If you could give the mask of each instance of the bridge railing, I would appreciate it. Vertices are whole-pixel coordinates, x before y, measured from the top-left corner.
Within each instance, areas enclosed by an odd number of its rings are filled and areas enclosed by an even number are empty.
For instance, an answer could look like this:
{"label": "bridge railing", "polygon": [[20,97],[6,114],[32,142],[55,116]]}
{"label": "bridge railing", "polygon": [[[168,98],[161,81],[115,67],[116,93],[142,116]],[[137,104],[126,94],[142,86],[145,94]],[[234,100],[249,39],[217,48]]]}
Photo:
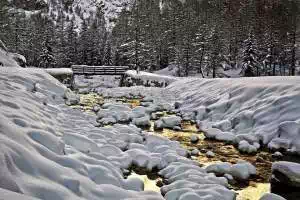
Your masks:
{"label": "bridge railing", "polygon": [[123,75],[129,68],[130,67],[124,66],[95,66],[77,65],[73,65],[72,68],[73,74],[76,75]]}

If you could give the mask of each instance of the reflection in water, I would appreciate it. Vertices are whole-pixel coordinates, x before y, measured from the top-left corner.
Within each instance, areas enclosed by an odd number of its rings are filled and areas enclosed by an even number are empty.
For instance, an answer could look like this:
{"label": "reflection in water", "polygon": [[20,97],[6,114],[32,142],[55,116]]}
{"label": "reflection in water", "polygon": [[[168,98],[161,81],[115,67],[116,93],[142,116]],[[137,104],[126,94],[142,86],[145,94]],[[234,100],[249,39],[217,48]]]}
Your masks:
{"label": "reflection in water", "polygon": [[156,184],[156,180],[153,180],[149,179],[147,175],[141,175],[137,174],[134,172],[132,172],[131,175],[128,176],[128,178],[137,178],[143,181],[144,183],[144,191],[154,191],[160,193],[160,189]]}

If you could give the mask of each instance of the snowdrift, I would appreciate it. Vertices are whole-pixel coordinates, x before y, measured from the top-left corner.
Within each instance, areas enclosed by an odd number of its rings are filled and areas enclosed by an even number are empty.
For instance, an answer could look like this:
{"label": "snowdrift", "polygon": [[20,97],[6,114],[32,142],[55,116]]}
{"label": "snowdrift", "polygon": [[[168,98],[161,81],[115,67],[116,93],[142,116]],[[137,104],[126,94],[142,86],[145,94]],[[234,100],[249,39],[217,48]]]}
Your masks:
{"label": "snowdrift", "polygon": [[188,114],[198,121],[207,129],[211,127],[221,129],[221,131],[234,133],[238,138],[242,138],[250,143],[260,142],[275,150],[280,149],[284,149],[292,153],[296,153],[300,154],[300,77],[263,77],[259,78],[216,79],[186,79],[175,82],[165,89],[173,93],[181,103],[180,109],[183,113]]}
{"label": "snowdrift", "polygon": [[17,54],[12,54],[8,52],[7,52],[0,48],[0,68],[1,66],[1,65],[7,67],[20,67],[14,58]]}
{"label": "snowdrift", "polygon": [[172,76],[166,76],[150,73],[141,71],[138,73],[134,70],[129,70],[125,73],[125,77],[124,84],[126,86],[133,86],[142,85],[148,87],[165,87],[175,81],[179,80],[180,79]]}
{"label": "snowdrift", "polygon": [[228,189],[227,179],[223,177],[217,177],[213,174],[208,174],[198,163],[187,158],[188,152],[180,146],[179,142],[174,141],[147,133],[133,125],[124,125],[116,124],[111,127],[96,128],[96,116],[88,114],[66,106],[65,102],[70,101],[69,97],[73,98],[72,92],[43,70],[15,68],[1,68],[0,73],[0,185],[1,190],[0,199],[19,199],[23,197],[20,193],[26,196],[31,196],[38,199],[51,200],[82,200],[86,199],[93,200],[114,200],[127,199],[160,200],[164,199],[160,193],[149,191],[143,191],[144,184],[141,180],[133,179],[124,179],[123,173],[128,172],[128,168],[133,165],[150,170],[158,169],[163,177],[168,178],[172,184],[162,189],[166,200],[195,198],[202,199],[202,195],[218,200],[233,200],[236,196],[235,192]]}

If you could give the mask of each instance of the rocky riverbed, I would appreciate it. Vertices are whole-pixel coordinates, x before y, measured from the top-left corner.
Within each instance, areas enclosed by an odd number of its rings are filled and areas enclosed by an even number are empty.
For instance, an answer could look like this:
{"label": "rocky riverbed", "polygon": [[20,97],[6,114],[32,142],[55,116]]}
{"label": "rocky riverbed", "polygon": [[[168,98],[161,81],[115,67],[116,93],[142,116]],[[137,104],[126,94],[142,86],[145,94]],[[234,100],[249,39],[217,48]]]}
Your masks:
{"label": "rocky riverbed", "polygon": [[[198,162],[204,168],[214,164],[223,163],[229,163],[233,165],[239,164],[241,160],[249,162],[255,167],[256,171],[255,175],[251,175],[247,180],[229,179],[229,188],[237,192],[238,196],[237,197],[238,200],[258,200],[265,193],[270,191],[270,186],[269,181],[272,173],[271,169],[273,161],[292,159],[291,157],[277,156],[265,149],[262,149],[255,153],[242,153],[233,143],[218,141],[211,139],[207,139],[203,133],[197,129],[196,124],[192,121],[186,121],[182,120],[175,128],[167,127],[158,130],[155,127],[155,122],[159,119],[165,117],[176,117],[176,112],[174,113],[171,109],[163,111],[153,112],[150,119],[150,124],[146,126],[140,125],[144,130],[156,135],[162,136],[171,140],[180,142],[178,143],[189,152],[189,157],[190,159]],[[112,104],[128,104],[131,109],[143,107],[147,108],[151,104],[152,100],[143,102],[142,97],[137,97],[129,99],[124,97],[122,98],[105,98],[95,93],[80,95],[80,104],[72,107],[88,112],[97,113],[101,108],[101,106],[108,103]],[[143,181],[145,190],[159,191],[161,186],[168,183],[162,177],[158,175],[157,171],[149,171],[136,167],[132,167],[126,176],[132,178],[137,178]],[[106,124],[102,126],[110,126],[110,124]],[[127,121],[125,124],[131,122]]]}

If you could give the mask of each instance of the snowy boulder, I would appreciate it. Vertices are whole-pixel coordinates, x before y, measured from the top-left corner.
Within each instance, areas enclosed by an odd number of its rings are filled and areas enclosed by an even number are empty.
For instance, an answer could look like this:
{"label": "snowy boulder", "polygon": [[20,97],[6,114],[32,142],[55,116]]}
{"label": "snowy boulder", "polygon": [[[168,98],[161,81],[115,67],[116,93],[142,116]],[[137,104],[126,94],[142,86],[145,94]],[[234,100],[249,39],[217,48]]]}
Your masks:
{"label": "snowy boulder", "polygon": [[195,112],[186,112],[188,113],[184,113],[182,116],[182,119],[185,121],[190,121],[194,119],[195,119]]}
{"label": "snowy boulder", "polygon": [[140,101],[143,102],[154,102],[154,99],[151,97],[147,96],[145,97]]}
{"label": "snowy boulder", "polygon": [[244,140],[251,144],[258,143],[259,143],[259,139],[258,136],[250,134],[240,134],[236,135],[235,143],[236,142],[237,144]]}
{"label": "snowy boulder", "polygon": [[80,100],[80,96],[76,94],[69,89],[67,89],[64,94],[65,102],[67,105],[72,106],[70,105],[75,105],[79,104]]}
{"label": "snowy boulder", "polygon": [[133,109],[131,111],[130,115],[131,119],[140,118],[145,116],[146,114],[146,108],[142,106],[138,106]]}
{"label": "snowy boulder", "polygon": [[241,151],[241,152],[250,154],[255,153],[257,152],[257,148],[253,145],[249,144],[247,141],[243,140],[239,142],[238,147],[239,151]]}
{"label": "snowy boulder", "polygon": [[212,125],[212,128],[216,128],[221,130],[224,131],[230,131],[232,129],[232,125],[230,121],[228,120],[222,120],[224,121],[219,121],[219,122]]}
{"label": "snowy boulder", "polygon": [[281,161],[273,163],[272,168],[272,179],[271,183],[275,183],[277,182],[283,185],[289,186],[292,187],[297,187],[299,192],[300,186],[300,164],[296,163],[288,162],[284,161]]}
{"label": "snowy boulder", "polygon": [[161,121],[163,120],[158,120],[154,122],[154,130],[159,131],[159,130],[163,130],[164,126],[163,122]]}
{"label": "snowy boulder", "polygon": [[283,157],[283,154],[280,152],[278,151],[272,154],[272,158],[274,158],[279,159]]}
{"label": "snowy boulder", "polygon": [[290,148],[291,146],[291,141],[289,139],[279,138],[275,138],[268,144],[268,148],[272,150],[286,150]]}
{"label": "snowy boulder", "polygon": [[182,101],[176,101],[174,104],[175,109],[179,109],[183,103]]}
{"label": "snowy boulder", "polygon": [[215,137],[215,139],[219,141],[230,142],[234,142],[235,140],[235,135],[233,133],[229,132],[222,132],[221,134],[217,134]]}
{"label": "snowy boulder", "polygon": [[205,168],[206,172],[211,173],[213,173],[219,176],[221,176],[225,174],[230,174],[231,170],[231,166],[232,166],[230,163],[226,162],[220,162],[222,163],[218,163],[212,164],[210,165]]}
{"label": "snowy boulder", "polygon": [[199,137],[196,135],[192,135],[190,138],[191,143],[197,143],[199,141]]}
{"label": "snowy boulder", "polygon": [[151,116],[152,121],[153,120],[157,120],[165,115],[164,114],[163,112],[155,112],[157,113],[152,113]]}
{"label": "snowy boulder", "polygon": [[151,127],[151,122],[149,116],[143,116],[145,117],[135,118],[133,119],[132,123],[137,126],[140,127]]}
{"label": "snowy boulder", "polygon": [[197,108],[196,115],[196,120],[200,121],[204,119],[205,118],[207,114],[207,110],[206,107],[200,106],[201,107]]}
{"label": "snowy boulder", "polygon": [[209,139],[215,139],[217,135],[224,133],[220,130],[215,128],[210,128],[204,131],[204,133],[205,137]]}
{"label": "snowy boulder", "polygon": [[180,117],[176,116],[171,116],[169,117],[162,117],[161,119],[163,123],[164,128],[173,128],[175,126],[179,126],[181,125],[181,121],[182,119]]}
{"label": "snowy boulder", "polygon": [[263,195],[259,200],[286,200],[286,199],[278,195],[271,193],[267,193]]}
{"label": "snowy boulder", "polygon": [[191,155],[194,156],[198,156],[200,152],[198,149],[194,149],[191,151]]}
{"label": "snowy boulder", "polygon": [[196,128],[199,130],[197,131],[204,132],[208,129],[213,127],[211,127],[212,124],[210,122],[202,121],[197,120],[196,123]]}
{"label": "snowy boulder", "polygon": [[215,157],[215,153],[211,152],[213,151],[208,151],[206,154],[207,159],[208,158],[212,158]]}
{"label": "snowy boulder", "polygon": [[236,164],[235,164],[231,166],[230,170],[230,174],[236,179],[241,181],[245,181],[249,179],[251,175],[255,175],[256,173],[256,169],[251,163],[247,162],[241,162]]}
{"label": "snowy boulder", "polygon": [[90,88],[79,88],[78,91],[79,94],[89,94],[90,90]]}
{"label": "snowy boulder", "polygon": [[124,180],[124,181],[123,185],[124,189],[128,190],[139,191],[144,191],[144,184],[143,180],[140,179],[135,177],[129,177],[128,179]]}

